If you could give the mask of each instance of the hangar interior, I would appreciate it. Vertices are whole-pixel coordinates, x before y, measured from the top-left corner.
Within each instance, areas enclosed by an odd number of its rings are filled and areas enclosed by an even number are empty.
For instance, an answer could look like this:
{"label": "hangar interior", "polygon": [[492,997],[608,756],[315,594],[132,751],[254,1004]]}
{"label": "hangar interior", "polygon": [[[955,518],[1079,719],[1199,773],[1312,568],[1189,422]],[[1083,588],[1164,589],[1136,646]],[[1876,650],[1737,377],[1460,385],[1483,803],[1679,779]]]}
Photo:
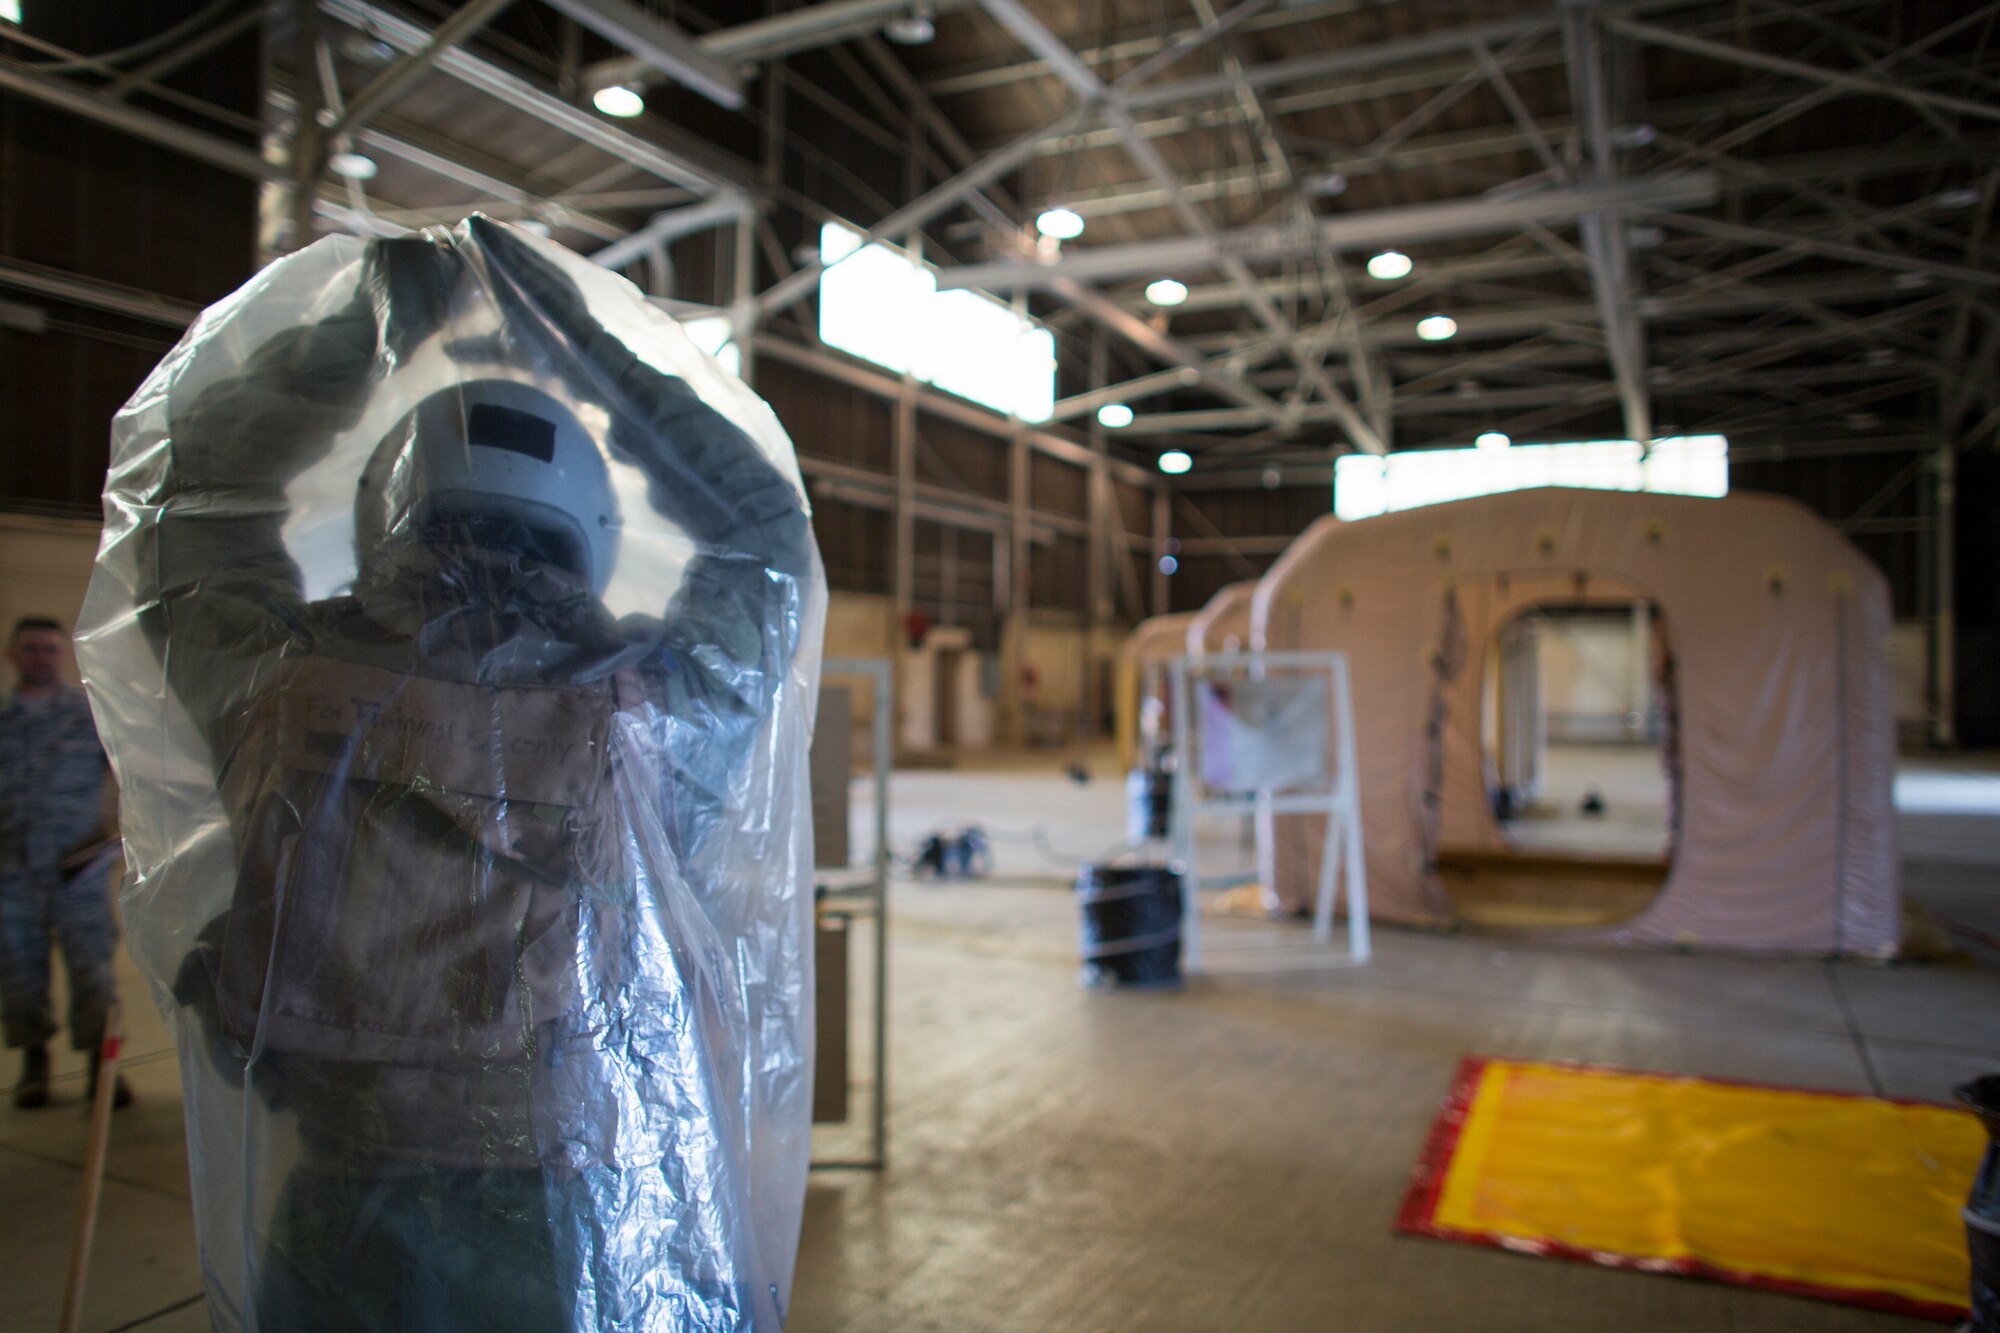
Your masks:
{"label": "hangar interior", "polygon": [[[848,1158],[887,1076],[885,1164],[810,1176],[790,1329],[1917,1327],[1905,1311],[1616,1271],[1395,1234],[1398,1207],[1462,1057],[1563,1061],[1934,1102],[2000,1062],[2000,558],[1981,517],[2000,501],[2000,4],[1919,0],[0,0],[0,617],[77,617],[100,541],[111,417],[191,327],[270,263],[325,236],[392,237],[494,217],[619,272],[768,403],[794,444],[828,587],[825,657],[889,663],[891,714],[858,688],[846,712],[852,862],[888,865],[886,927],[841,967],[839,1045],[862,1111],[817,1133]],[[1274,638],[1286,587],[1331,621],[1378,595],[1440,606],[1484,578],[1549,582],[1467,644],[1449,718],[1408,685],[1450,647],[1431,620],[1353,700],[1362,738],[1450,731],[1479,837],[1423,843],[1419,752],[1359,794],[1377,896],[1372,959],[1347,967],[1297,920],[1284,816],[1214,815],[1189,832],[1230,883],[1192,894],[1210,962],[1172,995],[1078,988],[1076,871],[1122,846],[1133,812],[1126,776],[1169,749],[1171,661],[1184,654],[1368,648],[1384,639]],[[1701,801],[1752,788],[1725,743],[1826,679],[1870,694],[1870,778],[1888,947],[1745,946],[1687,933],[1617,939],[1680,871],[1680,786],[1673,769],[1691,620],[1740,593],[1607,580],[1578,553],[1596,542],[1672,560],[1680,508],[1780,496],[1830,551],[1710,561],[1763,599],[1865,598],[1872,641],[1840,661],[1818,639],[1766,652],[1755,610],[1712,617],[1770,691],[1698,720]],[[234,1328],[203,1296],[173,1043],[129,960],[120,960],[134,1107],[114,1119],[83,1328]],[[53,1324],[88,1145],[82,1054],[58,1050],[55,1112],[0,1111],[5,1328]],[[1401,523],[1414,534],[1394,573],[1352,583],[1336,560],[1286,585],[1308,534]],[[1477,498],[1537,485],[1632,492],[1607,537]],[[925,839],[976,824],[988,844],[979,875],[920,875]],[[1457,917],[1383,914],[1394,875],[1435,878],[1442,856]],[[1451,515],[1494,513],[1484,535],[1523,552],[1475,572]],[[883,809],[871,772],[878,728],[895,756]],[[1747,866],[1768,828],[1717,834]]]}

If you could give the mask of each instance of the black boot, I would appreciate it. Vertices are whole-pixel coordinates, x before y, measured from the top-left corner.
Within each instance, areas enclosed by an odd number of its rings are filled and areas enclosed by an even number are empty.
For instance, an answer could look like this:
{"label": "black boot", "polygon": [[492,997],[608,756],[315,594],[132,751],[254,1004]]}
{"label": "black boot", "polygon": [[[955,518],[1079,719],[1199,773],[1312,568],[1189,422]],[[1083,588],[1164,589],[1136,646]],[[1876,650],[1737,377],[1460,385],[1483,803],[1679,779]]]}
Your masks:
{"label": "black boot", "polygon": [[49,1097],[50,1056],[45,1045],[35,1045],[24,1048],[22,1071],[13,1092],[13,1105],[20,1109],[37,1109],[47,1105]]}
{"label": "black boot", "polygon": [[[135,1096],[122,1076],[114,1073],[113,1104],[114,1109],[123,1109],[133,1104]],[[94,1051],[90,1058],[90,1074],[87,1098],[94,1104],[99,1080],[100,1056]]]}

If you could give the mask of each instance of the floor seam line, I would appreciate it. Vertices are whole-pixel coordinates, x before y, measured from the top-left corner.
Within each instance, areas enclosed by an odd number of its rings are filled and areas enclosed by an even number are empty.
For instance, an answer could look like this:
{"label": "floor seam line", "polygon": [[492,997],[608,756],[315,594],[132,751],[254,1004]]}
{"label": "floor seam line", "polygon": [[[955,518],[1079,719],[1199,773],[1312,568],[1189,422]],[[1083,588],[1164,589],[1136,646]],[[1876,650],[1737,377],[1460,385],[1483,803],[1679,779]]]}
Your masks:
{"label": "floor seam line", "polygon": [[192,1296],[184,1298],[152,1312],[106,1330],[106,1333],[124,1333],[205,1300],[205,1292],[198,1292]]}
{"label": "floor seam line", "polygon": [[[6,1151],[44,1164],[63,1168],[81,1173],[84,1169],[82,1164],[16,1144],[0,1142],[0,1151]],[[105,1181],[166,1198],[189,1202],[188,1196],[150,1184],[107,1173],[104,1177]]]}

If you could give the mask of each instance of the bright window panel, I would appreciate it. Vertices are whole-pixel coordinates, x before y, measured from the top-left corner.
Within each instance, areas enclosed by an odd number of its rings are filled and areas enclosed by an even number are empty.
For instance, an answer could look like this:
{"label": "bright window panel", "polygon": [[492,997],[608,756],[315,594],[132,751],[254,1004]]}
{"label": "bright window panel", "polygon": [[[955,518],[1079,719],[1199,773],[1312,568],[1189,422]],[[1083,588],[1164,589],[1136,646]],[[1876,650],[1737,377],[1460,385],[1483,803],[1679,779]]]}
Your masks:
{"label": "bright window panel", "polygon": [[1637,491],[1719,497],[1728,494],[1727,442],[1721,435],[1659,439],[1649,454],[1635,441],[1623,440],[1509,447],[1503,450],[1413,450],[1378,456],[1359,454],[1344,456],[1336,461],[1335,513],[1346,521],[1452,500],[1542,486]]}
{"label": "bright window panel", "polygon": [[968,290],[937,291],[934,269],[887,246],[863,243],[860,234],[832,223],[822,229],[821,258],[827,265],[820,286],[820,335],[823,342],[898,373],[907,373],[936,387],[1030,422],[1044,422],[1052,416],[1056,381],[1053,336],[990,295]]}
{"label": "bright window panel", "polygon": [[682,322],[682,327],[697,346],[712,356],[733,375],[741,375],[740,350],[733,341],[734,327],[728,316],[704,316]]}

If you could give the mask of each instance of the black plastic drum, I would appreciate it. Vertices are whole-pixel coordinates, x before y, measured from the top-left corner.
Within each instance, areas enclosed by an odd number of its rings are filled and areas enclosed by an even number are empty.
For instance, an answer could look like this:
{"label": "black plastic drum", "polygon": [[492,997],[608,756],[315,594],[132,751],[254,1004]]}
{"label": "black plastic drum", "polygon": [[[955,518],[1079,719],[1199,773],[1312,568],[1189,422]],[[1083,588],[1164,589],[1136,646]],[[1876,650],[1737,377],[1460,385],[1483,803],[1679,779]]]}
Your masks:
{"label": "black plastic drum", "polygon": [[1086,865],[1080,873],[1076,889],[1081,913],[1080,941],[1084,984],[1095,987],[1174,987],[1181,983],[1180,960],[1182,905],[1181,877],[1167,867]]}

